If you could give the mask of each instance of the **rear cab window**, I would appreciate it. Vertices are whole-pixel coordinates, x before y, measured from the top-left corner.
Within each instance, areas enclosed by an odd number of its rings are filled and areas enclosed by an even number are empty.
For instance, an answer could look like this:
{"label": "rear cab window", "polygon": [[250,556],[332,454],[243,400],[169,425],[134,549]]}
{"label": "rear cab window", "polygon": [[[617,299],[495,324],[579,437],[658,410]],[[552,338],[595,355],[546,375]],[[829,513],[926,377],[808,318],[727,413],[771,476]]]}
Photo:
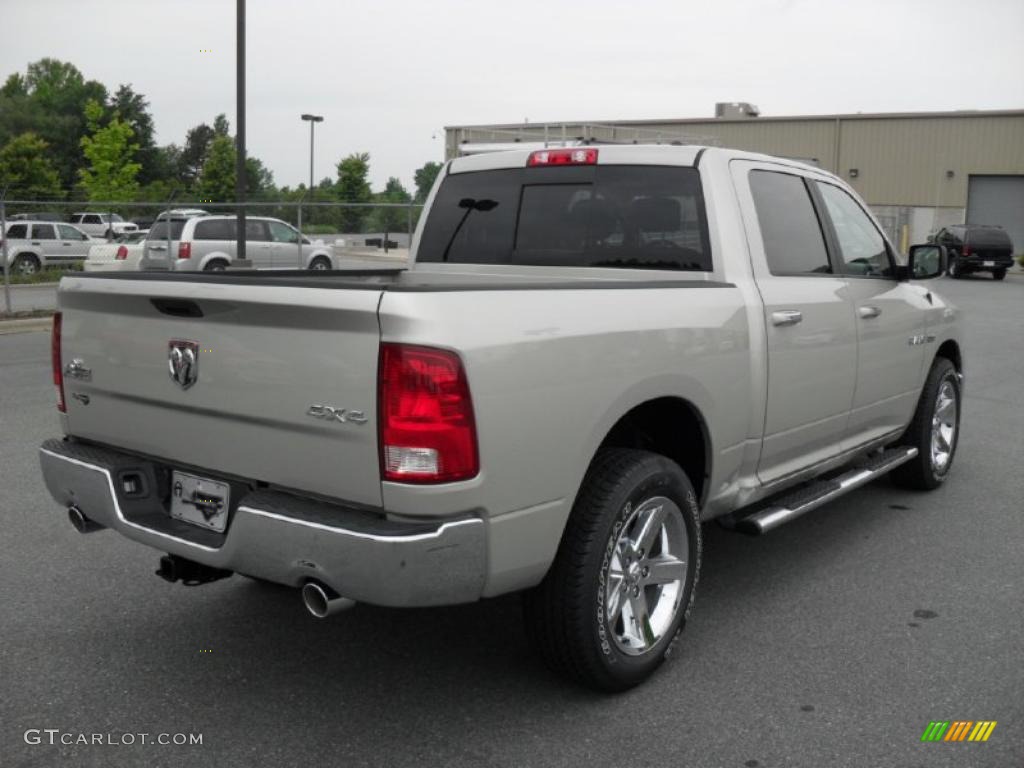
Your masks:
{"label": "rear cab window", "polygon": [[504,169],[456,173],[445,177],[428,216],[417,255],[418,262],[541,266],[592,267],[700,271],[712,271],[706,215],[699,174],[695,168],[671,166],[590,165],[584,166]]}

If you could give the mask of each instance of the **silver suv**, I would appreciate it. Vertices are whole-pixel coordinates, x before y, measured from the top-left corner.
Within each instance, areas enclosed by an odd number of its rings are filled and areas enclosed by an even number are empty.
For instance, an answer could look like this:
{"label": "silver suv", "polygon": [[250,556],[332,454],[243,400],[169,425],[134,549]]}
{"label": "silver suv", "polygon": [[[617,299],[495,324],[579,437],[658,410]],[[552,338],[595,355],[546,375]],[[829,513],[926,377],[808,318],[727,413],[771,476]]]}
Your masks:
{"label": "silver suv", "polygon": [[[140,265],[142,269],[170,269],[180,271],[224,271],[237,254],[237,218],[233,215],[210,215],[198,217],[175,216],[171,214],[169,240],[166,217],[155,222],[146,240],[143,258]],[[334,259],[330,247],[321,243],[312,243],[304,236],[300,246],[298,230],[283,221],[267,217],[248,217],[246,221],[246,257],[255,269],[295,269],[328,270],[334,268]]]}
{"label": "silver suv", "polygon": [[77,212],[70,217],[70,222],[76,225],[91,236],[112,239],[116,236],[139,230],[137,224],[130,222],[126,222],[119,214],[103,213]]}
{"label": "silver suv", "polygon": [[7,263],[16,272],[23,274],[33,274],[45,267],[66,266],[73,262],[86,259],[93,240],[84,232],[73,225],[61,222],[39,222],[20,221],[9,223],[6,231],[7,249]]}

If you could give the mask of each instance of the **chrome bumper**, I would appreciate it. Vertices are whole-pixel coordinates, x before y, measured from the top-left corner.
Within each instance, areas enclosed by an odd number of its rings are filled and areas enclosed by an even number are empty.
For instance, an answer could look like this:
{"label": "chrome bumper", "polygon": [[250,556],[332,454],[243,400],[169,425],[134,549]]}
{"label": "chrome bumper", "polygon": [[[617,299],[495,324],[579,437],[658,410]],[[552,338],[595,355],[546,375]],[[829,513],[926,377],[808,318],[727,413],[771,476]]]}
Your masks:
{"label": "chrome bumper", "polygon": [[312,579],[326,584],[345,597],[368,603],[390,606],[424,606],[469,602],[480,598],[486,574],[486,541],[484,521],[477,516],[427,523],[390,521],[361,511],[274,491],[260,490],[249,492],[237,500],[224,534],[216,534],[170,519],[153,486],[150,499],[125,499],[115,487],[115,479],[124,467],[151,473],[156,463],[103,448],[51,439],[39,447],[43,478],[52,497],[64,507],[77,506],[88,518],[148,546],[204,564],[296,587]]}

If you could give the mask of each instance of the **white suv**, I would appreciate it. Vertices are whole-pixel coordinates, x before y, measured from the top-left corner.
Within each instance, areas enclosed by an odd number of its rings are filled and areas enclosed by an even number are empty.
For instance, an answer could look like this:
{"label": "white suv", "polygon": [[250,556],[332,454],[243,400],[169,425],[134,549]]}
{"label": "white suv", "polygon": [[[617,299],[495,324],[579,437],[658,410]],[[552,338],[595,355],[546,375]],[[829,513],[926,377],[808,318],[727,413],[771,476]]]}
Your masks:
{"label": "white suv", "polygon": [[61,222],[29,221],[8,222],[5,239],[7,240],[8,261],[13,271],[23,274],[34,274],[44,267],[67,266],[73,262],[86,259],[89,249],[93,242],[90,236],[75,226]]}
{"label": "white suv", "polygon": [[100,213],[78,212],[71,216],[70,221],[91,236],[112,239],[117,236],[139,230],[137,225],[131,222],[126,222],[122,217],[115,213]]}

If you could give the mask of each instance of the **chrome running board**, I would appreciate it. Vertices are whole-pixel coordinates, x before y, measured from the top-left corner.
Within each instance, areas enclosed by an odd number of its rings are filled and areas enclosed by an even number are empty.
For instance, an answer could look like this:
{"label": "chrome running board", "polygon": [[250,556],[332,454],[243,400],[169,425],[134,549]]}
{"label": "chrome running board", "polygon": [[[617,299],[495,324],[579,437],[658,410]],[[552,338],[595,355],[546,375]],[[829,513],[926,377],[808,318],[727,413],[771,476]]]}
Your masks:
{"label": "chrome running board", "polygon": [[752,535],[760,535],[768,532],[874,480],[916,457],[919,453],[917,448],[901,447],[887,450],[871,458],[867,463],[856,467],[834,478],[818,480],[774,499],[765,507],[736,521],[735,530]]}

